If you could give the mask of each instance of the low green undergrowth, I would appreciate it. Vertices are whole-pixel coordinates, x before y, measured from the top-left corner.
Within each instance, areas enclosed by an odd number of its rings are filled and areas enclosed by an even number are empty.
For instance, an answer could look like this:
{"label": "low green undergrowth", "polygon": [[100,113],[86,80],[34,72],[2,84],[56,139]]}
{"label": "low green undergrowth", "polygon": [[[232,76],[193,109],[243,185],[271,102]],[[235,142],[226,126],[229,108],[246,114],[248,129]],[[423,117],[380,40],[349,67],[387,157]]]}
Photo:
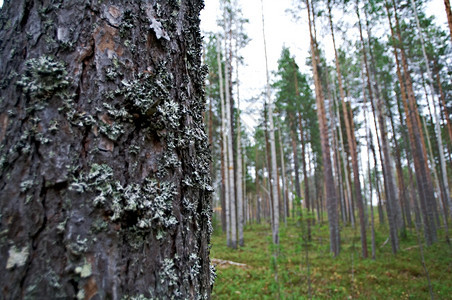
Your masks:
{"label": "low green undergrowth", "polygon": [[[400,239],[400,250],[396,256],[392,254],[386,226],[376,225],[376,260],[362,258],[360,237],[358,228],[345,227],[341,229],[341,254],[334,259],[329,252],[328,224],[316,224],[311,227],[312,237],[310,242],[306,242],[306,223],[302,229],[299,222],[289,218],[287,226],[281,225],[279,254],[276,265],[271,261],[275,250],[271,242],[271,229],[268,223],[246,225],[244,234],[245,246],[234,250],[227,247],[225,234],[221,234],[221,229],[215,231],[212,240],[211,256],[217,264],[217,276],[212,295],[213,299],[308,299],[310,294],[315,299],[430,299],[429,289],[426,275],[422,265],[420,253],[414,228],[408,229],[405,237]],[[445,241],[441,233],[438,242],[432,246],[424,248],[424,255],[431,281],[435,299],[452,299],[452,249]],[[371,255],[371,241],[370,230],[368,230],[368,242],[369,258]],[[228,261],[243,264],[239,265],[228,263]],[[308,250],[308,261],[306,257],[306,250]],[[277,269],[277,281],[275,276]]]}

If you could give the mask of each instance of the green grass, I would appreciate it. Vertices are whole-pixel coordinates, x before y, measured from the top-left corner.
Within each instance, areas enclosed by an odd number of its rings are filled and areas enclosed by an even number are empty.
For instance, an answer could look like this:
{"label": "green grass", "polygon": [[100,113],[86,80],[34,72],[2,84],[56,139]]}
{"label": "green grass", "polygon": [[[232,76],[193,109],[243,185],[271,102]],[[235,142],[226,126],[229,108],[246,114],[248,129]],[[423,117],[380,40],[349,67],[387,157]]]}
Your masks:
{"label": "green grass", "polygon": [[[414,229],[408,230],[406,238],[400,240],[400,251],[395,257],[392,253],[389,242],[382,246],[388,237],[387,228],[378,226],[376,230],[376,260],[361,258],[359,230],[348,227],[341,229],[341,252],[338,258],[330,256],[327,224],[312,226],[312,239],[308,246],[309,254],[311,293],[313,299],[430,299],[428,285],[422,263]],[[296,221],[289,219],[287,227],[282,225],[280,229],[280,253],[277,260],[278,282],[276,282],[272,258],[271,229],[269,223],[247,225],[244,232],[245,246],[234,251],[226,246],[226,236],[217,230],[212,237],[211,258],[226,260],[246,264],[246,266],[237,266],[225,264],[217,266],[217,276],[212,295],[212,299],[278,299],[304,299],[308,299],[308,273],[306,261],[306,248],[300,234],[301,230]],[[424,249],[424,255],[436,299],[452,299],[452,249],[440,234],[440,241],[432,246]],[[368,238],[369,256],[371,253],[371,240],[369,229]]]}

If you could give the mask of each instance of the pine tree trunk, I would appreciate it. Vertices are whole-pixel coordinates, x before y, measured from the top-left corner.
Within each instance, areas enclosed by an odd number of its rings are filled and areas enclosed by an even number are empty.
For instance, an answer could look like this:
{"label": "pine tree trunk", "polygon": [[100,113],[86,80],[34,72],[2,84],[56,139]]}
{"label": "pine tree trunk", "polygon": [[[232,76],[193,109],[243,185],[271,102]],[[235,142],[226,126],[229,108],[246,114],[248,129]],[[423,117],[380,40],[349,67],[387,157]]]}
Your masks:
{"label": "pine tree trunk", "polygon": [[296,132],[294,128],[296,128],[294,122],[295,124],[295,117],[293,114],[289,114],[290,129],[291,135],[291,140],[293,156],[294,165],[295,187],[295,192],[297,199],[297,204],[301,198],[300,180],[299,177],[299,165],[298,156],[297,143]]}
{"label": "pine tree trunk", "polygon": [[231,229],[230,206],[230,177],[230,172],[225,168],[229,168],[228,149],[227,121],[226,108],[224,96],[224,91],[223,74],[221,56],[222,49],[220,40],[218,38],[217,49],[217,60],[219,68],[219,82],[220,90],[221,112],[221,121],[222,143],[222,170],[224,185],[224,190],[225,212],[227,244],[228,247],[231,247]]}
{"label": "pine tree trunk", "polygon": [[448,142],[449,150],[449,157],[450,159],[450,154],[452,147],[452,124],[449,115],[446,103],[445,95],[441,83],[436,61],[434,63],[434,70],[436,70],[436,81],[440,94],[441,103],[443,110],[443,117],[445,120],[447,124],[447,128],[449,139],[449,144]]}
{"label": "pine tree trunk", "polygon": [[411,226],[411,220],[410,207],[409,202],[406,196],[406,186],[403,174],[403,171],[401,161],[401,150],[395,133],[396,133],[392,111],[389,108],[388,112],[393,135],[394,148],[396,169],[397,176],[397,180],[399,187],[399,198],[401,203],[402,209],[402,214],[404,226],[405,226],[406,222],[408,226]]}
{"label": "pine tree trunk", "polygon": [[[231,123],[232,117],[231,105],[229,68],[231,63],[226,59],[225,66],[225,94],[226,124],[227,150],[228,159],[227,168],[229,183],[229,192],[230,234],[230,247],[236,250],[237,246],[237,226],[236,203],[235,190],[234,161],[233,144],[232,127]],[[226,46],[225,52],[227,57],[228,50]]]}
{"label": "pine tree trunk", "polygon": [[[295,183],[295,188],[297,199],[297,205],[301,198],[300,182],[299,173],[299,168],[298,153],[297,146],[296,127],[297,129],[296,122],[296,117],[295,112],[291,111],[289,113],[289,123],[291,135],[292,143],[292,147],[294,163]],[[297,76],[297,70],[294,63],[294,74],[295,96],[294,94],[295,100],[299,95],[299,90]],[[302,163],[304,163],[304,156],[303,158],[304,153],[302,151]],[[301,139],[303,135],[302,128],[300,128]],[[302,150],[304,146],[303,139],[301,140]]]}
{"label": "pine tree trunk", "polygon": [[[348,157],[346,149],[344,145],[344,140],[342,132],[342,126],[339,109],[337,104],[336,97],[329,97],[333,99],[334,105],[330,105],[331,115],[334,116],[333,107],[335,106],[337,107],[336,111],[336,122],[332,122],[336,124],[337,130],[339,137],[339,147],[337,147],[337,152],[340,153],[342,161],[342,166],[344,171],[345,187],[345,193],[344,191],[346,205],[348,210],[348,214],[350,217],[351,224],[354,229],[355,225],[355,219],[353,203],[352,190],[350,182],[351,181],[350,174],[348,166]],[[337,169],[338,176],[342,176],[342,171],[340,168],[340,162],[338,162],[338,171]],[[342,151],[338,150],[341,149]]]}
{"label": "pine tree trunk", "polygon": [[338,255],[340,251],[340,239],[337,206],[337,199],[332,170],[330,148],[328,134],[328,128],[326,120],[326,114],[323,94],[317,67],[318,63],[317,52],[315,49],[315,44],[311,27],[311,16],[309,0],[306,0],[306,4],[308,8],[308,20],[310,31],[310,38],[312,63],[315,85],[317,109],[317,113],[319,121],[321,143],[322,153],[323,169],[326,191],[326,197],[329,223],[330,237],[330,249],[334,256]]}
{"label": "pine tree trunk", "polygon": [[261,193],[259,185],[260,185],[258,170],[257,166],[258,160],[259,162],[258,149],[256,145],[255,154],[255,161],[256,165],[255,166],[255,175],[256,199],[256,220],[258,224],[260,224],[261,218],[261,202],[262,196],[261,198]]}
{"label": "pine tree trunk", "polygon": [[[369,145],[368,147],[367,155],[368,157],[368,162],[367,166],[368,170],[369,186],[369,195],[371,215],[371,245],[372,259],[375,260],[376,258],[376,250],[375,231],[375,227],[374,210],[374,206],[372,202],[373,196],[373,187],[371,178],[372,178],[370,160],[371,155],[370,154],[370,147]],[[366,132],[366,138],[368,145],[370,144],[370,136],[371,135]],[[366,122],[366,128],[367,126],[367,120]]]}
{"label": "pine tree trunk", "polygon": [[[244,213],[243,180],[242,156],[241,135],[241,124],[240,120],[241,116],[240,105],[240,100],[239,69],[239,64],[237,59],[236,62],[237,98],[237,146],[237,168],[236,175],[237,197],[237,216],[238,228],[239,246],[244,246],[244,239],[243,235],[244,223]],[[236,57],[238,51],[236,48]]]}
{"label": "pine tree trunk", "polygon": [[[413,227],[411,214],[413,205],[411,205],[415,203],[415,197],[412,195],[415,195],[415,191],[411,190],[411,184],[410,181],[406,187],[409,191],[409,195],[407,194],[405,195],[406,203],[406,213],[408,226]],[[401,123],[402,135],[405,144],[410,142],[409,141],[407,130],[406,131],[407,126],[404,121],[403,111],[402,111],[401,105],[399,97],[396,102],[398,111],[398,116]],[[407,167],[411,177],[412,172],[411,167],[411,149],[409,145],[404,149],[408,162]],[[401,94],[403,99],[402,102],[406,102],[406,95],[404,87]],[[397,70],[399,79],[401,79],[400,68],[401,67],[397,66]],[[398,155],[402,156],[402,147],[399,147],[399,151]],[[411,198],[411,203],[409,202]]]}
{"label": "pine tree trunk", "polygon": [[356,0],[356,13],[357,13],[360,36],[363,49],[362,48],[365,69],[367,76],[367,83],[369,92],[370,102],[372,108],[376,131],[377,129],[377,119],[380,133],[377,137],[378,143],[380,147],[380,154],[382,163],[383,175],[384,179],[387,204],[386,206],[389,226],[392,251],[394,254],[397,253],[399,247],[398,242],[397,221],[396,204],[397,200],[395,190],[389,146],[387,138],[383,112],[382,102],[378,94],[377,97],[377,102],[375,106],[373,95],[373,87],[371,83],[371,75],[369,71],[367,56],[362,31],[361,21],[359,11],[359,4]]}
{"label": "pine tree trunk", "polygon": [[302,160],[302,164],[304,183],[304,201],[306,202],[306,206],[308,214],[307,219],[307,224],[308,238],[310,241],[311,237],[311,225],[312,221],[310,216],[309,215],[313,210],[313,206],[311,203],[310,191],[308,171],[307,172],[306,151],[306,144],[304,136],[304,128],[302,124],[302,122],[301,113],[298,113],[298,121],[300,132],[300,139],[302,154],[301,152]]}
{"label": "pine tree trunk", "polygon": [[130,3],[103,1],[6,1],[2,6],[0,77],[8,80],[1,93],[4,97],[0,110],[2,119],[1,142],[0,209],[2,213],[0,255],[1,264],[0,281],[1,299],[84,299],[167,298],[209,298],[213,278],[209,262],[209,238],[211,227],[210,151],[202,117],[205,105],[203,86],[206,69],[201,67],[201,37],[199,29],[199,15],[203,1],[162,1]]}
{"label": "pine tree trunk", "polygon": [[[424,233],[426,240],[428,246],[434,243],[437,239],[436,225],[434,219],[434,212],[436,209],[436,205],[430,173],[426,159],[426,155],[425,144],[423,140],[423,135],[420,126],[419,114],[417,110],[416,100],[414,94],[411,77],[409,71],[407,59],[402,45],[400,45],[400,49],[404,74],[408,103],[405,108],[407,116],[407,123],[410,122],[408,125],[410,140],[416,172],[416,179],[418,187],[422,212],[424,220]],[[399,23],[397,13],[396,4],[392,0],[392,5],[395,13],[396,29],[398,40],[402,42]],[[395,36],[393,32],[391,19],[389,13],[389,8],[387,5],[387,12],[393,38],[395,41]]]}
{"label": "pine tree trunk", "polygon": [[[429,88],[430,86],[432,104],[436,120],[435,125],[436,137],[437,135],[438,148],[442,178],[441,177],[443,188],[442,186],[441,192],[443,201],[449,205],[451,217],[452,215],[452,205],[450,201],[449,189],[445,159],[442,138],[440,124],[440,112],[437,108],[436,103],[440,101],[435,101],[435,91],[433,86],[434,80],[433,75],[430,68],[428,59],[425,47],[425,44],[421,27],[419,21],[416,6],[413,0],[411,0],[412,9],[413,9],[420,38],[423,52],[424,61],[429,79]],[[446,217],[448,212],[444,210],[445,213]],[[443,209],[446,210],[446,204]],[[447,229],[447,222],[446,227]]]}
{"label": "pine tree trunk", "polygon": [[[336,73],[339,86],[339,93],[341,98],[342,108],[346,107],[345,106],[345,100],[344,89],[342,85],[342,76],[336,46],[336,40],[334,34],[333,22],[333,18],[331,12],[331,0],[328,0],[328,17],[330,25],[331,37],[333,42],[334,54],[336,65]],[[353,162],[353,148],[351,145],[351,134],[348,120],[344,114],[345,123],[347,138],[349,145],[349,150],[352,157]],[[358,208],[361,219],[361,210],[362,206],[361,191],[361,187],[357,190],[355,190],[356,196],[356,200],[358,201]],[[367,245],[363,250],[363,256],[367,257]],[[338,177],[340,178],[341,172],[339,167],[338,170]],[[340,119],[339,117],[336,123],[340,125]],[[342,129],[340,132],[342,140]],[[363,236],[361,236],[361,243],[363,240]],[[339,109],[338,107],[337,112],[339,116]],[[355,225],[353,221],[351,226]],[[355,179],[356,181],[356,175],[354,175]],[[356,182],[355,184],[355,189],[356,189]],[[360,194],[358,197],[358,191]],[[364,250],[366,253],[364,256]],[[352,213],[351,216],[354,217]],[[353,220],[355,219],[353,218],[350,219]],[[357,176],[359,177],[359,173]],[[361,225],[363,224],[361,221]]]}
{"label": "pine tree trunk", "polygon": [[283,147],[282,140],[281,135],[282,137],[282,132],[280,128],[279,132],[279,136],[280,154],[281,173],[282,189],[282,202],[283,213],[285,225],[287,225],[287,219],[288,215],[287,210],[288,207],[287,202],[287,192],[286,179],[286,175],[285,164]]}
{"label": "pine tree trunk", "polygon": [[270,83],[267,58],[267,53],[264,22],[263,1],[261,1],[262,7],[262,30],[263,34],[264,48],[266,71],[266,97],[268,105],[268,115],[269,133],[268,131],[270,148],[271,172],[270,180],[271,188],[271,192],[273,200],[272,232],[273,242],[275,245],[279,245],[279,197],[278,188],[279,184],[277,181],[277,161],[275,141],[275,132],[273,118],[273,105],[271,101],[270,92]]}

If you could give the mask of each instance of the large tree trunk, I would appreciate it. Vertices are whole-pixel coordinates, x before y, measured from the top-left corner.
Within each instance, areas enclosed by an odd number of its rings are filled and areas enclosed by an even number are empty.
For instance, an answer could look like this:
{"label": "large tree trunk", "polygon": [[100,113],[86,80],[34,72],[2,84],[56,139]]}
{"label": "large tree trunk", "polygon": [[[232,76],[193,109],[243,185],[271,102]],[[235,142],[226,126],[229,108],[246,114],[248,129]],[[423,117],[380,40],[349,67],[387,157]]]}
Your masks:
{"label": "large tree trunk", "polygon": [[0,76],[6,84],[2,88],[1,118],[1,143],[0,208],[2,213],[0,255],[2,269],[0,273],[1,299],[37,298],[92,299],[121,299],[142,295],[148,298],[209,298],[212,278],[209,260],[209,235],[211,228],[210,150],[202,121],[204,107],[203,76],[207,70],[201,67],[201,40],[198,17],[203,1],[142,1],[131,4],[114,1],[66,1],[44,5],[42,1],[17,1],[6,1],[1,11]]}
{"label": "large tree trunk", "polygon": [[326,118],[326,114],[323,93],[317,67],[318,63],[317,53],[311,27],[311,16],[309,0],[306,0],[306,4],[308,8],[308,21],[310,32],[310,40],[313,72],[314,76],[317,108],[317,113],[319,121],[322,155],[324,179],[325,180],[326,196],[329,223],[330,237],[330,249],[334,256],[338,255],[340,251],[340,239],[337,206],[337,199],[332,170],[330,148],[328,134],[328,128]]}

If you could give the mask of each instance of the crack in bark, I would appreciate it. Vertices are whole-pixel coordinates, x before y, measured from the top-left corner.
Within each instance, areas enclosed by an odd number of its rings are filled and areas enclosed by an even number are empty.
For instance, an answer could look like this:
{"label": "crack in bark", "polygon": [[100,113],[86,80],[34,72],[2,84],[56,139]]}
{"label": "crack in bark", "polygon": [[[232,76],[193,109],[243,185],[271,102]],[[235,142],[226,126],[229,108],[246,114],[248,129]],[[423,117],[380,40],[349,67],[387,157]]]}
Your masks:
{"label": "crack in bark", "polygon": [[46,197],[47,193],[46,193],[48,188],[46,188],[45,183],[46,182],[44,176],[43,178],[42,176],[43,180],[41,187],[40,195],[38,196],[42,197],[42,198],[41,205],[42,203],[43,213],[44,215],[42,224],[35,234],[34,233],[31,237],[32,253],[30,254],[24,274],[21,279],[20,284],[21,293],[22,297],[24,297],[26,292],[24,289],[26,280],[32,265],[34,255],[35,255],[37,249],[37,245],[36,241],[37,241],[39,236],[44,230],[47,224],[46,205]]}

